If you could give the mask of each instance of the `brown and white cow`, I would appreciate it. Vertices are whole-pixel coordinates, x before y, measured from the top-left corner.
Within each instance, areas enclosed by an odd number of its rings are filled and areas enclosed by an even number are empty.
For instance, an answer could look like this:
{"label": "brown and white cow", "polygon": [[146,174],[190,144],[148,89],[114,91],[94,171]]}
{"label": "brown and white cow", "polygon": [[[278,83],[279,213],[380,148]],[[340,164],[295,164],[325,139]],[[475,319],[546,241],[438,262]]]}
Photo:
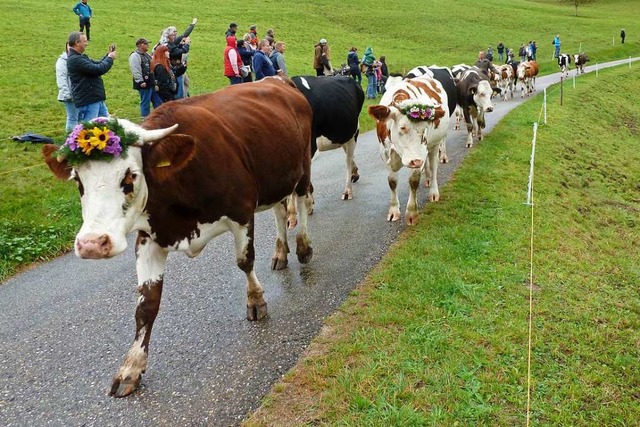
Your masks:
{"label": "brown and white cow", "polygon": [[574,61],[576,68],[576,75],[579,73],[585,73],[584,68],[585,64],[589,61],[587,54],[583,52],[578,54],[574,54]]}
{"label": "brown and white cow", "polygon": [[503,64],[497,67],[499,77],[498,82],[498,86],[501,90],[502,100],[506,101],[510,92],[511,98],[513,98],[513,94],[515,81],[515,77],[513,69],[510,64]]}
{"label": "brown and white cow", "polygon": [[308,263],[313,255],[307,228],[307,213],[304,201],[310,180],[310,148],[312,111],[305,97],[290,83],[272,77],[258,83],[231,86],[211,94],[192,97],[166,103],[154,111],[140,126],[124,120],[119,121],[125,130],[137,136],[138,142],[128,148],[127,153],[110,161],[89,158],[73,166],[56,155],[57,146],[47,145],[42,149],[46,162],[57,177],[76,180],[80,193],[83,224],[75,240],[75,254],[82,259],[102,259],[117,256],[127,248],[126,234],[137,230],[136,259],[139,297],[135,316],[136,326],[135,340],[113,380],[109,394],[118,397],[129,395],[137,388],[146,369],[151,331],[159,309],[166,261],[169,251],[181,251],[192,257],[197,256],[211,239],[227,231],[234,235],[237,266],[246,274],[247,303],[246,316],[250,321],[266,317],[267,306],[263,296],[264,291],[254,271],[254,213],[273,208],[278,232],[271,267],[279,270],[287,265],[286,209],[283,201],[294,192],[299,196],[300,226],[297,236],[297,258],[302,263]]}
{"label": "brown and white cow", "polygon": [[494,91],[490,84],[488,76],[480,69],[473,67],[463,72],[456,84],[458,105],[462,110],[468,133],[466,147],[472,147],[473,143],[473,137],[474,131],[477,135],[479,140],[483,139],[482,131],[486,126],[484,114],[493,111],[494,107],[491,100],[492,95]]}
{"label": "brown and white cow", "polygon": [[525,91],[527,95],[532,94],[535,90],[535,80],[539,70],[538,65],[536,61],[526,61],[519,64],[517,70],[517,76],[521,83],[522,88],[521,95],[522,99],[525,95]]}
{"label": "brown and white cow", "polygon": [[409,181],[410,191],[405,214],[405,222],[409,225],[415,225],[418,219],[417,200],[417,191],[422,173],[425,173],[426,184],[430,186],[429,199],[433,201],[439,201],[439,192],[437,180],[438,156],[440,144],[447,136],[449,121],[449,111],[447,95],[441,83],[435,79],[425,76],[419,78],[395,81],[393,85],[387,87],[379,105],[370,106],[368,112],[376,121],[377,134],[380,144],[380,153],[388,172],[388,181],[391,192],[390,206],[387,215],[387,221],[396,221],[401,218],[397,190],[397,173],[403,166],[411,169]]}

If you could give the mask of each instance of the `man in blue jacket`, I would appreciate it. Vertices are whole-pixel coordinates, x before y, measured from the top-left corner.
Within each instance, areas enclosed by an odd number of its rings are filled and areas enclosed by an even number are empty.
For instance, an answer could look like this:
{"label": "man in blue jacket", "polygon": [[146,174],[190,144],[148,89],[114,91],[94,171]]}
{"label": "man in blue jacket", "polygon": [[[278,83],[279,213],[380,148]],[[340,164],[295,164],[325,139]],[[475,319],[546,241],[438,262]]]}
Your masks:
{"label": "man in blue jacket", "polygon": [[256,81],[262,80],[265,77],[272,76],[276,75],[276,72],[270,59],[269,60],[269,55],[271,51],[271,47],[268,40],[264,39],[259,42],[258,46],[258,50],[255,52],[253,60],[253,66],[256,76]]}
{"label": "man in blue jacket", "polygon": [[116,56],[115,45],[111,45],[107,54],[99,61],[90,59],[84,52],[88,43],[86,35],[81,32],[72,32],[68,37],[69,51],[67,65],[68,76],[71,83],[72,98],[77,109],[79,121],[89,121],[95,118],[108,116],[108,110],[105,103],[106,97],[102,75],[107,73],[111,69]]}
{"label": "man in blue jacket", "polygon": [[81,2],[77,3],[75,7],[74,6],[73,11],[79,18],[79,31],[85,33],[88,41],[90,38],[90,19],[92,16],[92,12],[91,7],[87,4],[87,0],[81,0]]}

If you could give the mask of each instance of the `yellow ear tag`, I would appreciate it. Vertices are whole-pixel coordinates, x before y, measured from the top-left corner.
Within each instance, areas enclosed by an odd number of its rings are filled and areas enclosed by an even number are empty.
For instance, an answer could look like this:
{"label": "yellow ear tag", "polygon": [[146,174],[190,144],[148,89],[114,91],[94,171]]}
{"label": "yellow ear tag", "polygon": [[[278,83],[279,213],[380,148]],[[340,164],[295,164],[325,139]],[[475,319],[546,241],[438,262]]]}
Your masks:
{"label": "yellow ear tag", "polygon": [[163,167],[167,167],[171,165],[170,161],[166,160],[160,162],[155,166],[159,168]]}

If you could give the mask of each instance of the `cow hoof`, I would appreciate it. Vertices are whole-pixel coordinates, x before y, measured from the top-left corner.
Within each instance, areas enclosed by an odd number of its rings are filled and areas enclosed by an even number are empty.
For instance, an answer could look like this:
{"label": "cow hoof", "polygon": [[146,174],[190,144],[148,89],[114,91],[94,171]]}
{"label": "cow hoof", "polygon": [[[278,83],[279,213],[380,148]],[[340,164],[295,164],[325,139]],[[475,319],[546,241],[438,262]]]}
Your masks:
{"label": "cow hoof", "polygon": [[351,200],[352,198],[352,194],[348,192],[344,192],[341,197],[342,200]]}
{"label": "cow hoof", "polygon": [[466,148],[471,148],[473,145],[473,143],[467,143],[466,146]]}
{"label": "cow hoof", "polygon": [[359,179],[359,174],[356,174],[351,176],[351,181],[352,183],[356,183]]}
{"label": "cow hoof", "polygon": [[274,257],[273,259],[272,257],[272,262],[271,269],[274,270],[280,270],[285,269],[288,265],[288,261],[286,258],[283,260],[276,257]]}
{"label": "cow hoof", "polygon": [[395,213],[396,212],[392,213],[390,212],[387,217],[387,221],[392,222],[398,221],[400,218],[400,214],[399,212]]}
{"label": "cow hoof", "polygon": [[298,261],[302,264],[304,264],[308,263],[312,259],[313,251],[312,247],[308,246],[307,246],[306,250],[298,250],[297,253]]}
{"label": "cow hoof", "polygon": [[412,215],[407,215],[405,219],[406,225],[411,226],[413,226],[417,224],[418,222],[418,215],[416,214],[410,214]]}
{"label": "cow hoof", "polygon": [[429,201],[432,202],[438,202],[439,200],[439,194],[430,194],[429,197]]}
{"label": "cow hoof", "polygon": [[293,217],[294,218],[289,218],[287,221],[287,228],[290,230],[294,229],[297,225],[297,218]]}
{"label": "cow hoof", "polygon": [[446,157],[441,158],[440,162],[444,164],[448,163],[448,158]]}
{"label": "cow hoof", "polygon": [[255,305],[247,305],[247,310],[246,317],[247,315],[247,320],[251,321],[255,321],[263,319],[267,314],[267,306],[266,302],[261,304]]}
{"label": "cow hoof", "polygon": [[110,391],[109,396],[118,398],[127,396],[134,392],[138,387],[140,383],[142,375],[138,375],[138,377],[134,380],[129,376],[123,379],[118,376],[114,377]]}

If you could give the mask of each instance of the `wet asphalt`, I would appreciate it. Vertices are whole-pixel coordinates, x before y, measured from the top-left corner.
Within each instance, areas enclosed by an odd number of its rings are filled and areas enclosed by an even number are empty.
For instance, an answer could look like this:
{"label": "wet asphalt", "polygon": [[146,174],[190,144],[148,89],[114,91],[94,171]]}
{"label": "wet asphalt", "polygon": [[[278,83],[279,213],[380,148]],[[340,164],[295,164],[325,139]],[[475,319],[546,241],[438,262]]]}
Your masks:
{"label": "wet asphalt", "polygon": [[[231,233],[212,240],[198,258],[191,259],[180,253],[171,253],[167,264],[161,308],[152,335],[148,368],[139,391],[123,400],[107,396],[112,377],[133,341],[135,329],[136,280],[132,238],[127,252],[113,259],[98,261],[79,260],[71,253],[14,277],[0,286],[0,426],[234,426],[259,405],[266,393],[296,362],[319,330],[325,318],[332,314],[382,257],[404,228],[403,223],[386,222],[389,197],[386,172],[379,155],[377,140],[373,132],[362,134],[355,152],[361,178],[354,186],[354,198],[350,201],[339,200],[343,189],[344,155],[341,149],[319,154],[312,167],[316,206],[308,224],[315,255],[308,265],[300,265],[293,253],[289,255],[289,267],[282,271],[269,270],[276,232],[270,211],[256,215],[256,273],[264,287],[269,316],[258,323],[245,320],[245,276],[236,266]],[[465,131],[450,131],[448,139],[449,164],[439,165],[440,195],[448,193],[447,183],[469,150],[464,147]],[[494,98],[495,111],[487,115],[487,131],[522,100],[518,96],[505,102]],[[408,194],[407,171],[401,173],[399,192],[403,219]],[[538,78],[537,91],[559,81],[559,74]],[[423,205],[428,191],[421,185],[418,198]],[[598,65],[602,67],[628,63],[624,60]],[[295,233],[290,231],[290,244],[295,245]],[[595,71],[594,63],[586,71]]]}

